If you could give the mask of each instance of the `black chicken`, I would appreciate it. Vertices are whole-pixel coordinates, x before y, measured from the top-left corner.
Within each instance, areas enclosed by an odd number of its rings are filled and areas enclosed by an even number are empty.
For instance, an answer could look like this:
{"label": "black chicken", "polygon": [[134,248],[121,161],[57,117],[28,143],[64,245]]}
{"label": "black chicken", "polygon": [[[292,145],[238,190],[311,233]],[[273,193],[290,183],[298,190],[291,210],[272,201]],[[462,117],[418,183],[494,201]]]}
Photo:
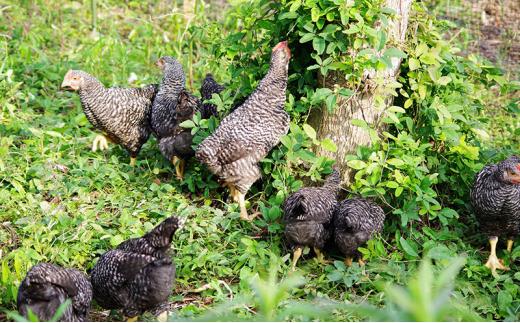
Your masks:
{"label": "black chicken", "polygon": [[32,267],[19,287],[17,299],[17,303],[18,309],[21,315],[27,318],[29,308],[42,321],[49,321],[54,315],[61,304],[70,299],[72,304],[66,308],[59,321],[86,321],[92,298],[92,287],[90,282],[86,276],[78,270],[72,269],[65,269],[49,263],[41,263]]}
{"label": "black chicken", "polygon": [[[201,85],[200,91],[203,102],[204,101],[211,99],[213,94],[218,94],[226,88],[215,81],[212,74],[208,73],[203,81]],[[217,109],[215,105],[210,103],[203,103],[201,109],[201,115],[203,119],[207,119],[212,116],[217,116]]]}
{"label": "black chicken", "polygon": [[278,144],[281,137],[288,132],[290,119],[288,114],[284,111],[288,73],[288,66],[291,55],[286,42],[281,42],[273,48],[269,70],[267,74],[260,82],[257,88],[247,99],[244,103],[223,119],[214,133],[203,141],[197,149],[196,154],[197,159],[208,166],[211,172],[217,175],[230,190],[234,200],[240,204],[240,215],[242,219],[251,220],[255,217],[248,217],[245,202],[245,195],[255,181],[261,177],[258,162],[266,156],[272,148]]}
{"label": "black chicken", "polygon": [[520,157],[516,156],[511,157],[497,164],[486,165],[476,176],[473,188],[471,192],[471,201],[482,231],[488,235],[491,251],[489,258],[485,265],[492,270],[493,274],[498,269],[507,269],[498,258],[496,254],[496,246],[499,237],[505,237],[508,239],[507,244],[507,249],[510,253],[512,249],[514,238],[520,233]]}
{"label": "black chicken", "polygon": [[[149,115],[153,100],[158,88],[155,84],[140,88],[107,88],[93,76],[83,71],[77,70],[68,70],[60,87],[79,91],[80,98],[83,110],[89,121],[95,128],[104,132],[111,141],[121,145],[129,152],[131,159],[130,164],[134,166],[138,154],[142,146],[148,139],[150,134]],[[98,135],[93,142],[92,149],[95,153],[99,145],[100,150],[108,149],[107,138],[102,135]]]}
{"label": "black chicken", "polygon": [[[200,100],[185,90],[185,75],[182,66],[178,61],[171,57],[166,56],[161,58],[157,61],[157,65],[163,70],[163,78],[157,94],[153,103],[151,115],[151,124],[154,135],[158,138],[160,151],[163,155],[175,165],[176,173],[178,179],[183,179],[185,161],[194,155],[192,147],[193,136],[191,133],[191,129],[187,129],[180,126],[181,123],[192,118],[195,113],[200,111],[203,118],[209,118],[213,113],[210,106],[205,105],[201,106]],[[220,88],[212,86],[212,83],[200,89],[203,94],[211,96],[213,90],[219,90]]]}
{"label": "black chicken", "polygon": [[183,226],[185,219],[173,216],[165,220],[141,238],[134,238],[121,243],[118,247],[103,254],[91,272],[91,278],[94,294],[94,298],[101,307],[108,309],[123,309],[123,313],[129,317],[135,317],[144,311],[152,308],[167,300],[172,290],[175,277],[175,266],[168,252],[173,238],[173,234]]}
{"label": "black chicken", "polygon": [[[339,204],[333,218],[333,222],[334,240],[335,244],[345,257],[345,263],[350,266],[352,263],[352,258],[356,253],[358,248],[371,238],[372,234],[382,230],[385,218],[385,214],[381,207],[369,200],[361,198],[346,199]],[[362,264],[361,258],[359,263]]]}
{"label": "black chicken", "polygon": [[340,173],[335,169],[327,178],[322,187],[305,187],[290,195],[284,202],[282,206],[284,213],[283,220],[285,224],[285,229],[284,233],[288,243],[293,250],[292,270],[294,271],[298,260],[302,253],[302,247],[306,246],[313,247],[320,263],[324,261],[321,251],[331,234],[330,229],[330,225],[337,203],[337,197],[340,187]]}

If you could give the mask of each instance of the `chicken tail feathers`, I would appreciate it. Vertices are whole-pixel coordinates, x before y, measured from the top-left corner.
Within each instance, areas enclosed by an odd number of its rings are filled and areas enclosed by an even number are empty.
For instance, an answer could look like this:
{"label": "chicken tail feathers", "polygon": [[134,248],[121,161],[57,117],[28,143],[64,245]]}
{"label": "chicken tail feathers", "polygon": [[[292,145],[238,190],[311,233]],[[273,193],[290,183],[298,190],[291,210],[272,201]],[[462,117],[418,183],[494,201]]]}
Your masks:
{"label": "chicken tail feathers", "polygon": [[147,240],[156,248],[163,248],[167,247],[171,244],[173,236],[175,232],[183,227],[186,219],[179,217],[175,216],[171,216],[162,222],[143,237]]}
{"label": "chicken tail feathers", "polygon": [[336,168],[334,168],[332,172],[326,179],[324,185],[325,187],[329,187],[334,189],[338,189],[340,185],[341,182],[341,178],[339,170]]}
{"label": "chicken tail feathers", "polygon": [[305,199],[304,195],[299,192],[295,192],[288,197],[284,202],[282,206],[284,213],[284,219],[286,222],[290,219],[302,219],[306,212]]}

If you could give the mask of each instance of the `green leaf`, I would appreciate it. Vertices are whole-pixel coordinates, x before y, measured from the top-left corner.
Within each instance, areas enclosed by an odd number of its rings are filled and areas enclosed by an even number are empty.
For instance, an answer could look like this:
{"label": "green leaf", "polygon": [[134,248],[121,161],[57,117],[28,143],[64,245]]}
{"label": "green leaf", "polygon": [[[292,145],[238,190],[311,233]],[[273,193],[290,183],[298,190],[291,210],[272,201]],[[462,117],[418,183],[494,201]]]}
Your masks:
{"label": "green leaf", "polygon": [[180,124],[181,127],[186,128],[192,128],[196,127],[195,123],[191,120],[186,120]]}
{"label": "green leaf", "polygon": [[290,12],[294,12],[296,11],[300,8],[301,4],[301,0],[295,0],[292,4],[289,10]]}
{"label": "green leaf", "polygon": [[364,161],[358,160],[351,160],[347,162],[347,165],[352,168],[358,170],[363,169],[367,167],[367,165]]}
{"label": "green leaf", "polygon": [[313,7],[311,10],[311,16],[312,22],[317,22],[321,15],[320,16],[320,11],[318,7]]}
{"label": "green leaf", "polygon": [[408,64],[411,71],[413,71],[421,67],[420,62],[420,61],[415,58],[411,58],[408,60]]}
{"label": "green leaf", "polygon": [[368,123],[367,125],[366,121],[359,119],[352,119],[351,122],[352,125],[363,128],[368,128]]}
{"label": "green leaf", "polygon": [[315,37],[315,34],[313,33],[307,33],[303,35],[300,39],[300,43],[305,43],[311,40]]}
{"label": "green leaf", "polygon": [[400,240],[399,239],[402,249],[410,256],[415,257],[415,258],[419,256],[415,249],[411,246],[405,238],[401,237]]}
{"label": "green leaf", "polygon": [[314,128],[307,124],[304,124],[303,127],[304,132],[312,139],[316,139],[316,130],[315,132]]}
{"label": "green leaf", "polygon": [[407,54],[400,50],[394,47],[391,47],[384,52],[383,56],[388,57],[406,58],[407,56]]}
{"label": "green leaf", "polygon": [[451,82],[451,78],[448,76],[443,76],[439,78],[435,83],[440,85],[444,86]]}
{"label": "green leaf", "polygon": [[405,162],[403,160],[396,158],[392,158],[390,159],[389,159],[385,162],[388,164],[398,167],[405,165]]}
{"label": "green leaf", "polygon": [[328,151],[332,152],[336,152],[337,151],[337,147],[333,141],[329,138],[325,138],[321,143],[322,148],[323,148]]}
{"label": "green leaf", "polygon": [[325,39],[324,39],[320,37],[317,37],[313,38],[313,47],[317,52],[320,55],[325,51],[326,45]]}

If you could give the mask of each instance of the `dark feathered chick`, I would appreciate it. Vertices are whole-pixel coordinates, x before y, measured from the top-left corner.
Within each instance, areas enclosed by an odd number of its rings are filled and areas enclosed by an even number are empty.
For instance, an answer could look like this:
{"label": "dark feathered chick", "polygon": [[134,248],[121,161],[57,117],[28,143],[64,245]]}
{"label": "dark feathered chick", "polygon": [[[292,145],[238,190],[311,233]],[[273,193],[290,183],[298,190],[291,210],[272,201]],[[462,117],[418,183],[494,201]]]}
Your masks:
{"label": "dark feathered chick", "polygon": [[334,214],[333,221],[334,243],[346,258],[345,261],[350,266],[353,257],[357,251],[357,249],[370,239],[373,233],[380,232],[383,228],[385,217],[384,212],[380,206],[369,200],[362,198],[352,198],[340,202]]}
{"label": "dark feathered chick", "polygon": [[61,304],[70,299],[72,303],[65,310],[59,321],[86,321],[92,298],[92,287],[90,282],[86,276],[78,270],[72,269],[65,269],[49,263],[41,263],[32,267],[19,287],[17,299],[17,303],[18,309],[21,315],[27,318],[28,308],[42,321],[49,321],[54,315]]}
{"label": "dark feathered chick", "polygon": [[182,180],[183,176],[185,160],[193,156],[194,152],[191,146],[193,137],[191,133],[191,129],[187,129],[180,126],[182,122],[192,119],[193,115],[199,110],[201,104],[200,100],[185,90],[185,75],[182,66],[178,61],[171,57],[166,56],[161,58],[157,61],[157,65],[163,70],[163,78],[159,87],[159,91],[153,103],[151,115],[151,124],[154,134],[158,140],[161,153],[175,165],[177,177]]}
{"label": "dark feathered chick", "polygon": [[474,185],[471,194],[471,201],[481,229],[489,238],[489,242],[491,247],[491,253],[486,265],[489,268],[494,272],[498,269],[506,269],[496,254],[496,246],[499,237],[504,237],[508,239],[507,250],[511,252],[514,239],[520,232],[520,157],[516,156],[511,157],[497,164],[486,165],[475,177]]}
{"label": "dark feathered chick", "polygon": [[172,290],[175,277],[175,266],[168,252],[173,238],[173,234],[183,226],[185,219],[173,216],[161,223],[141,238],[134,238],[121,243],[118,247],[103,254],[91,272],[91,279],[95,299],[99,305],[107,309],[122,309],[126,316],[133,317],[166,301]]}
{"label": "dark feathered chick", "polygon": [[225,186],[229,187],[234,200],[239,202],[241,219],[252,220],[248,215],[245,204],[245,195],[254,182],[260,178],[260,170],[257,163],[267,155],[271,149],[279,143],[281,137],[287,133],[289,128],[289,115],[284,111],[288,73],[288,66],[291,55],[286,42],[281,42],[273,48],[269,70],[267,74],[260,82],[257,88],[241,106],[237,108],[222,120],[215,132],[201,143],[197,149],[196,157],[224,182]]}
{"label": "dark feathered chick", "polygon": [[[203,102],[204,101],[211,99],[213,94],[218,94],[226,88],[215,81],[212,74],[208,73],[203,81],[201,85],[200,91]],[[214,104],[208,103],[203,103],[201,107],[201,114],[202,118],[207,119],[212,116],[217,116],[217,108]]]}
{"label": "dark feathered chick", "polygon": [[[131,165],[135,164],[136,157],[144,143],[148,140],[150,133],[149,116],[152,103],[158,88],[156,84],[146,86],[142,88],[107,88],[93,76],[83,71],[77,70],[69,70],[65,76],[61,87],[78,91],[83,110],[91,124],[97,129],[101,131],[112,141],[123,146],[129,153],[131,157]],[[98,146],[102,150],[108,148],[107,139],[102,135],[97,135],[91,150],[96,151]]]}
{"label": "dark feathered chick", "polygon": [[328,176],[322,187],[305,187],[290,195],[284,202],[282,206],[284,213],[283,220],[285,224],[285,237],[294,254],[292,265],[293,272],[297,262],[302,252],[302,247],[306,246],[313,247],[316,254],[321,262],[323,262],[323,257],[321,251],[331,234],[330,229],[330,225],[337,203],[337,195],[340,188],[340,176],[338,171],[334,170],[332,174]]}

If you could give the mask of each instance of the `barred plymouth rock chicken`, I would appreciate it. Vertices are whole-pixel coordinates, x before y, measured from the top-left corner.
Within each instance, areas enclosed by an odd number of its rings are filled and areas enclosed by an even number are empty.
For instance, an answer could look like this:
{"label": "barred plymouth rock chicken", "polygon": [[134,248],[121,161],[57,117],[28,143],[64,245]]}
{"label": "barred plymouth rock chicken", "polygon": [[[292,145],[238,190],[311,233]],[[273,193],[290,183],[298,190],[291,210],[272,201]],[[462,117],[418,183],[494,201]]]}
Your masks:
{"label": "barred plymouth rock chicken", "polygon": [[[193,136],[190,129],[184,128],[179,125],[183,122],[192,119],[193,115],[199,110],[203,118],[208,118],[212,115],[211,106],[201,106],[200,100],[185,90],[185,75],[182,66],[178,61],[171,57],[166,56],[161,58],[157,61],[157,65],[163,70],[163,78],[159,87],[159,91],[153,103],[151,115],[151,124],[154,135],[158,138],[160,151],[163,155],[175,165],[177,178],[182,179],[184,174],[184,170],[185,160],[193,156],[192,142]],[[209,86],[206,88],[203,83],[204,94],[211,96],[212,94],[211,90],[220,90]]]}
{"label": "barred plymouth rock chicken", "polygon": [[174,233],[183,226],[185,219],[173,216],[165,220],[141,238],[134,238],[121,243],[118,247],[103,254],[91,272],[91,278],[94,294],[94,298],[101,307],[108,309],[123,309],[124,316],[135,317],[144,311],[151,309],[166,301],[172,290],[175,277],[175,266],[169,253]]}
{"label": "barred plymouth rock chicken", "polygon": [[261,174],[257,163],[267,155],[271,149],[279,143],[281,137],[287,133],[289,128],[289,115],[284,111],[288,73],[288,66],[291,55],[286,42],[281,42],[273,48],[269,70],[267,74],[260,82],[256,90],[248,97],[244,103],[223,119],[214,133],[203,141],[197,149],[196,156],[201,162],[207,165],[211,172],[217,175],[230,190],[234,200],[240,204],[240,215],[242,219],[251,220],[255,217],[248,217],[245,202],[245,195],[254,182],[260,178]]}
{"label": "barred plymouth rock chicken", "polygon": [[[213,94],[218,94],[226,88],[215,81],[212,74],[208,73],[202,83],[200,91],[202,97],[202,101],[205,101],[211,99]],[[217,108],[214,104],[208,103],[203,103],[201,109],[201,114],[202,118],[207,119],[212,116],[217,116]]]}
{"label": "barred plymouth rock chicken", "polygon": [[19,287],[17,299],[17,303],[18,309],[21,315],[27,318],[28,308],[42,321],[49,321],[54,315],[61,304],[70,299],[72,303],[65,310],[59,321],[86,321],[92,298],[92,286],[86,275],[77,270],[73,269],[65,269],[49,263],[41,263],[32,267]]}
{"label": "barred plymouth rock chicken", "polygon": [[[96,129],[100,130],[112,141],[123,146],[130,154],[131,160],[130,165],[135,165],[136,158],[143,144],[148,140],[150,133],[149,116],[152,103],[158,89],[158,85],[149,85],[142,88],[107,88],[93,76],[83,71],[77,70],[69,70],[63,79],[62,87],[78,91],[84,113],[89,121]],[[102,135],[98,135],[93,142],[92,150],[96,151],[99,144],[99,150],[108,149],[107,138]]]}
{"label": "barred plymouth rock chicken", "polygon": [[294,271],[298,260],[302,253],[302,248],[305,246],[313,247],[320,263],[324,261],[321,251],[331,235],[330,225],[335,210],[337,206],[337,197],[340,187],[340,173],[335,169],[327,178],[322,187],[305,187],[290,195],[283,203],[282,208],[284,212],[285,236],[288,243],[293,250],[292,270]]}
{"label": "barred plymouth rock chicken", "polygon": [[[352,258],[356,253],[358,248],[371,238],[374,233],[382,231],[385,218],[384,212],[380,206],[369,200],[362,198],[347,199],[339,203],[333,218],[333,222],[334,240],[335,244],[345,257],[345,263],[350,266],[352,263]],[[362,259],[358,260],[362,264]]]}
{"label": "barred plymouth rock chicken", "polygon": [[499,237],[504,237],[508,239],[507,244],[507,249],[510,253],[512,249],[514,239],[520,232],[520,157],[516,156],[512,156],[507,159],[497,164],[486,165],[476,176],[473,188],[471,192],[471,201],[481,229],[489,238],[491,252],[488,260],[485,265],[495,273],[497,269],[507,269],[498,258],[496,254],[496,247]]}

